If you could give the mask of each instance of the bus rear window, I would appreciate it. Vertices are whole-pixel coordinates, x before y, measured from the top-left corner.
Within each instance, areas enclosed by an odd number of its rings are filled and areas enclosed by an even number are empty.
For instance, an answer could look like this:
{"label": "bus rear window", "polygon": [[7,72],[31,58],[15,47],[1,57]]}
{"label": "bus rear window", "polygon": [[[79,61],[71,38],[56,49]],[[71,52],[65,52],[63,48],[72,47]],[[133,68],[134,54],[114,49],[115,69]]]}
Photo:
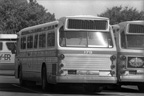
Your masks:
{"label": "bus rear window", "polygon": [[7,42],[6,44],[8,49],[13,53],[11,54],[15,54],[16,50],[16,43],[14,42]]}
{"label": "bus rear window", "polygon": [[0,42],[0,50],[2,50],[2,42]]}

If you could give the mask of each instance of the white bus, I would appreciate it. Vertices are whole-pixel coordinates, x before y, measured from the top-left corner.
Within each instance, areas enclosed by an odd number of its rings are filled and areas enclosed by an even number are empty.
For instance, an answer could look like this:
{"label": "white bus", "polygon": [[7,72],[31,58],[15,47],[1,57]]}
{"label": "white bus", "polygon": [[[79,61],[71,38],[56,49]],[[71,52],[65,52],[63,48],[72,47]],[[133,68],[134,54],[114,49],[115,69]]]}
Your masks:
{"label": "white bus", "polygon": [[15,61],[16,46],[14,45],[16,45],[17,35],[15,34],[0,34],[0,70],[5,72],[4,73],[5,75],[6,70],[12,72],[14,73],[10,73],[14,75]]}
{"label": "white bus", "polygon": [[87,91],[101,91],[103,86],[109,84],[117,84],[116,67],[116,56],[117,52],[114,37],[111,26],[109,24],[109,19],[104,17],[90,16],[85,16],[69,16],[63,17],[56,21],[51,22],[30,27],[22,29],[18,34],[18,45],[16,65],[16,78],[20,78],[20,85],[24,84],[26,80],[28,80],[41,83],[44,90],[50,87],[51,84],[79,84],[84,86]]}
{"label": "white bus", "polygon": [[118,60],[117,64],[118,68],[118,78],[119,88],[122,85],[137,85],[140,91],[144,92],[144,58],[144,21],[142,20],[138,20],[140,21],[127,21],[119,23],[120,24],[113,25],[113,30],[115,34],[116,41],[118,53]]}

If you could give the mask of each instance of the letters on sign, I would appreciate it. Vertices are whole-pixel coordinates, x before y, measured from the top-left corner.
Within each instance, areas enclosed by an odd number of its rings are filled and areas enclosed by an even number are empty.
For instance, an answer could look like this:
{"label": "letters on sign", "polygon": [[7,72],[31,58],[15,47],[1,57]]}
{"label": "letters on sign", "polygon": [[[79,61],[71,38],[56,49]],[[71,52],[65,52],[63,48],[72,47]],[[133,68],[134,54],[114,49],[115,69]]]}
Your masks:
{"label": "letters on sign", "polygon": [[9,54],[0,54],[0,60],[11,60],[11,55]]}

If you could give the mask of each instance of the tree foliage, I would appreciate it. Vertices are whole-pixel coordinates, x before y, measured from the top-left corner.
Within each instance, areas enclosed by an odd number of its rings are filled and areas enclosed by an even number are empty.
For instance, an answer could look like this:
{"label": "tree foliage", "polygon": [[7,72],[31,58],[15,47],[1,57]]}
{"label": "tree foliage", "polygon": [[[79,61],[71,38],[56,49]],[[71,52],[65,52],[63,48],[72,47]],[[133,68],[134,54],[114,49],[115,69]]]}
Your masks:
{"label": "tree foliage", "polygon": [[44,7],[40,5],[36,2],[29,2],[31,3],[25,2],[16,2],[20,0],[2,0],[0,4],[0,33],[15,33],[22,29],[23,28],[30,26],[31,26],[47,22],[54,21],[55,19],[55,15],[50,13],[51,12],[47,12],[47,11]]}
{"label": "tree foliage", "polygon": [[132,8],[125,7],[123,8],[122,6],[116,7],[118,6],[115,6],[111,8],[107,8],[107,10],[103,13],[99,14],[99,16],[107,17],[110,18],[110,24],[114,24],[119,23],[125,21],[140,20],[144,20],[144,12],[142,11],[139,12],[136,8],[130,7]]}

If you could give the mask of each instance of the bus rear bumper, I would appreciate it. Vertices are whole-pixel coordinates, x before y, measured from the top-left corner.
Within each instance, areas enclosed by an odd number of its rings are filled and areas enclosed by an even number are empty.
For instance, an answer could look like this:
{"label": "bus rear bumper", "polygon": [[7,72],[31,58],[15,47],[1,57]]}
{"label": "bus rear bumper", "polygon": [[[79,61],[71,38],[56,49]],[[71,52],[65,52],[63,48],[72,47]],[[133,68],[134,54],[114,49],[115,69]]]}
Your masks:
{"label": "bus rear bumper", "polygon": [[93,76],[58,76],[57,78],[57,82],[60,83],[102,83],[103,85],[103,83],[107,84],[105,83],[110,84],[116,84],[117,82],[117,78],[116,77],[112,77],[108,76],[110,77],[106,76],[108,77]]}
{"label": "bus rear bumper", "polygon": [[15,66],[15,63],[0,63],[0,70],[14,70]]}
{"label": "bus rear bumper", "polygon": [[130,75],[124,76],[120,76],[120,82],[144,82],[144,74],[142,75]]}
{"label": "bus rear bumper", "polygon": [[14,76],[14,70],[0,70],[0,75],[7,76]]}

